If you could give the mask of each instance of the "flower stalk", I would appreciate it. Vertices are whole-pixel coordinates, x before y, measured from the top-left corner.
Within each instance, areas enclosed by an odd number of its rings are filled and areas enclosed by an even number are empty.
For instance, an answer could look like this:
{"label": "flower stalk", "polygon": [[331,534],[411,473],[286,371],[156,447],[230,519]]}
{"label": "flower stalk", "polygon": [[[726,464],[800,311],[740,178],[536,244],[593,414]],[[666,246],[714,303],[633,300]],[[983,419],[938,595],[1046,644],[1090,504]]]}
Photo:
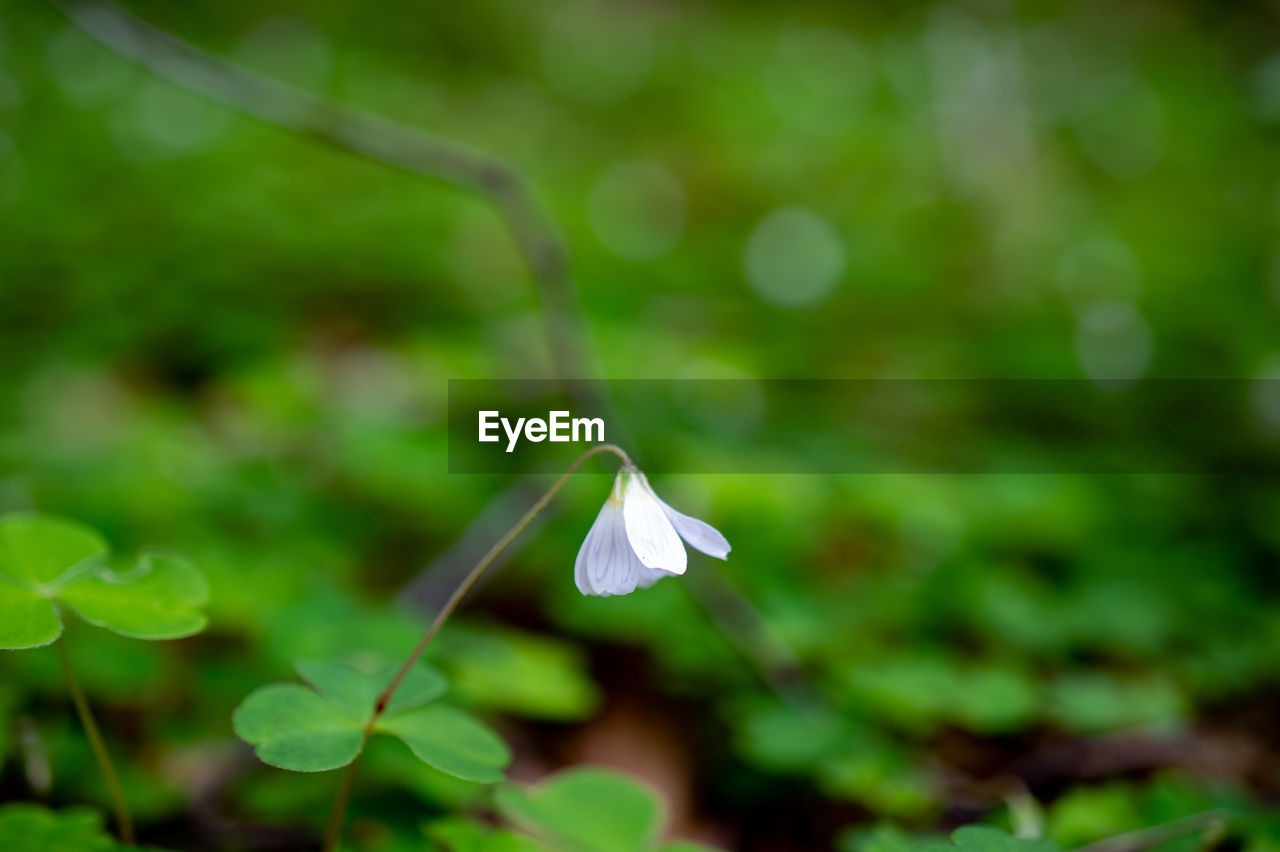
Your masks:
{"label": "flower stalk", "polygon": [[404,679],[444,624],[484,573],[526,527],[546,506],[577,469],[588,459],[598,454],[608,452],[617,456],[626,468],[633,468],[631,461],[625,451],[613,444],[600,444],[589,449],[579,456],[502,538],[494,544],[463,579],[437,614],[415,647],[378,698],[371,714],[364,727],[360,753],[344,768],[326,829],[323,848],[328,852],[333,852],[340,841],[347,806],[360,754],[372,733],[374,727]]}
{"label": "flower stalk", "polygon": [[108,751],[92,714],[85,696],[75,676],[62,640],[54,642],[71,697],[106,783],[121,841],[127,845],[132,845],[135,840],[133,824],[119,780]]}

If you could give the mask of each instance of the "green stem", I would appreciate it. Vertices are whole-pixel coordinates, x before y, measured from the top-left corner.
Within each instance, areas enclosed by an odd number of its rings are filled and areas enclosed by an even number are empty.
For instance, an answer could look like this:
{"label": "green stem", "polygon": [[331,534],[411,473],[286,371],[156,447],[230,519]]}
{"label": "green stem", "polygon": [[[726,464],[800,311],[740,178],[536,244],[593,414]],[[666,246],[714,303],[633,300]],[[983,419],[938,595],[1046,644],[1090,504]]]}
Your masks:
{"label": "green stem", "polygon": [[119,780],[105,744],[90,710],[88,703],[73,672],[63,641],[59,641],[55,644],[73,702],[105,780],[111,800],[117,826],[122,843],[133,844],[135,840],[134,829]]}
{"label": "green stem", "polygon": [[[522,517],[476,564],[453,592],[388,685],[379,696],[363,731],[362,744],[371,736],[375,725],[404,679],[443,625],[484,573],[512,542],[545,507],[570,477],[588,458],[603,452],[612,452],[627,466],[632,465],[629,456],[620,448],[611,444],[602,444],[591,448],[578,457]],[[323,849],[327,852],[335,851],[340,840],[347,805],[360,753],[345,767],[331,811],[326,830]]]}

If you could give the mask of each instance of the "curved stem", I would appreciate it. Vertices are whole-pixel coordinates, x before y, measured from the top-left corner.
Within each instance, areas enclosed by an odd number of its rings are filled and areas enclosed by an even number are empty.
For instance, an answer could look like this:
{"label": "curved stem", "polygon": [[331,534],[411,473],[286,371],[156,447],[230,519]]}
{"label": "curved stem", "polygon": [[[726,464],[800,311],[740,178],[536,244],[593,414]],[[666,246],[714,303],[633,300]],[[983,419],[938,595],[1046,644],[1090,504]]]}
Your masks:
{"label": "curved stem", "polygon": [[100,768],[105,778],[121,840],[126,844],[133,844],[135,840],[133,825],[115,769],[85,697],[73,672],[63,641],[58,640],[55,644],[72,699]]}
{"label": "curved stem", "polygon": [[[625,451],[613,444],[601,444],[591,448],[578,457],[503,537],[496,542],[463,579],[437,614],[413,650],[378,698],[363,731],[362,744],[368,740],[375,725],[404,679],[443,625],[484,573],[511,543],[545,507],[570,477],[587,459],[606,451],[617,456],[625,466],[633,466]],[[339,841],[350,791],[360,753],[344,770],[325,833],[324,849],[330,852],[336,848]]]}
{"label": "curved stem", "polygon": [[152,25],[111,0],[47,0],[84,33],[116,53],[149,69],[152,73],[218,103],[294,133],[318,139],[372,161],[443,182],[487,199],[508,229],[516,249],[528,268],[540,301],[554,371],[561,379],[599,372],[586,341],[585,323],[572,280],[561,235],[539,204],[523,175],[509,164],[483,150],[334,101],[254,73]]}

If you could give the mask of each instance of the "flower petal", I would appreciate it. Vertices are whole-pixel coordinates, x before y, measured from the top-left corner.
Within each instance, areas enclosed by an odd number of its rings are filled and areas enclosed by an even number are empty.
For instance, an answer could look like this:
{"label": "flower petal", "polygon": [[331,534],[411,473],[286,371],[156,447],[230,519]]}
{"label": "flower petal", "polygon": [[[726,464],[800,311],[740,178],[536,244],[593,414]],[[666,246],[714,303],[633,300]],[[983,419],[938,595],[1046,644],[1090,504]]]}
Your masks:
{"label": "flower petal", "polygon": [[655,495],[654,496],[671,524],[682,539],[696,549],[710,556],[725,560],[731,548],[726,538],[715,528],[703,521],[683,514],[674,509]]}
{"label": "flower petal", "polygon": [[687,555],[679,537],[656,497],[638,472],[632,472],[627,478],[623,495],[623,513],[627,537],[636,555],[645,567],[664,571],[673,574],[683,574],[687,566]]}
{"label": "flower petal", "polygon": [[628,541],[623,517],[620,482],[615,480],[614,488],[586,536],[575,561],[575,583],[581,594],[606,596],[631,593],[636,587],[638,579],[635,569],[639,564]]}
{"label": "flower petal", "polygon": [[644,487],[661,509],[674,529],[683,540],[696,549],[715,558],[726,559],[731,547],[726,538],[716,529],[703,521],[680,513],[656,495],[644,474],[639,472],[638,476]]}
{"label": "flower petal", "polygon": [[634,568],[637,578],[637,587],[646,589],[651,587],[659,580],[668,576],[674,576],[667,572],[657,569],[652,569],[645,566],[636,557]]}

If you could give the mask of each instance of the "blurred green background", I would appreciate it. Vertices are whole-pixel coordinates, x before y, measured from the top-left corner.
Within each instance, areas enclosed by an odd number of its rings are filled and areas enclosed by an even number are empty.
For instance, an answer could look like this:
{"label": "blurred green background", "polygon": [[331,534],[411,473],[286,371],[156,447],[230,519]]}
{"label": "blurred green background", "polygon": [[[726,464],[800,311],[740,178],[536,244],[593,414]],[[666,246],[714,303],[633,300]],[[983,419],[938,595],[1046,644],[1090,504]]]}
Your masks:
{"label": "blurred green background", "polygon": [[[486,150],[519,170],[564,236],[588,344],[580,375],[616,378],[1280,378],[1280,8],[1273,3],[1071,2],[840,3],[790,2],[208,2],[128,4],[143,19],[263,75]],[[211,629],[195,639],[151,646],[70,629],[67,642],[118,756],[145,841],[186,849],[297,848],[324,819],[336,779],[262,767],[231,734],[230,710],[257,685],[290,677],[294,658],[355,650],[405,655],[471,547],[485,548],[533,499],[501,477],[446,474],[446,379],[554,375],[538,292],[500,218],[484,199],[304,138],[194,95],[97,45],[46,4],[11,0],[0,10],[0,508],[62,513],[101,529],[121,554],[149,544],[185,552],[211,577]],[[618,767],[656,786],[667,802],[669,832],[727,849],[895,852],[968,821],[1015,825],[1042,807],[1047,838],[1068,848],[1217,807],[1230,812],[1227,849],[1280,849],[1280,489],[1268,478],[1037,475],[679,477],[653,482],[667,502],[716,524],[735,546],[726,565],[693,555],[687,577],[625,598],[581,598],[572,585],[572,559],[609,486],[604,476],[575,478],[536,534],[468,603],[427,655],[512,744],[519,781],[579,762]],[[48,650],[0,656],[0,799],[100,804],[106,799]],[[434,774],[392,744],[376,744],[361,769],[350,834],[361,849],[431,849],[421,827],[454,813],[484,813],[485,790]],[[715,432],[693,416],[671,426],[716,446]],[[1280,402],[1264,397],[1259,428],[1280,423]]]}

